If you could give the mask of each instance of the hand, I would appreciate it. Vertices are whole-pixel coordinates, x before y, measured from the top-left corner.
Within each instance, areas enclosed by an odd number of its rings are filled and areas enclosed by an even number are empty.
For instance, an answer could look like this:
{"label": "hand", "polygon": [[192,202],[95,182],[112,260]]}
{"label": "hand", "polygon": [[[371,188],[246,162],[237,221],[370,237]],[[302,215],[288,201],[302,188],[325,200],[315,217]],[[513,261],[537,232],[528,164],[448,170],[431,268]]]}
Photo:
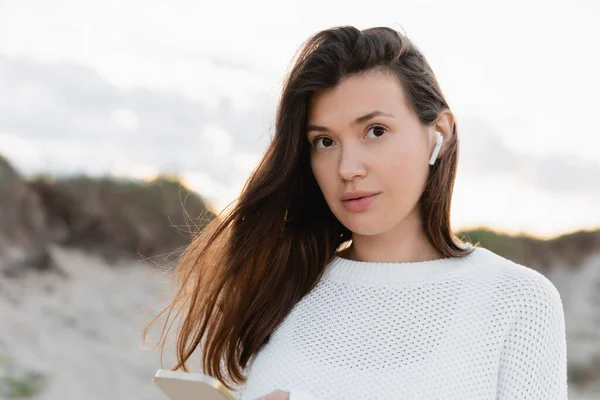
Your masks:
{"label": "hand", "polygon": [[276,390],[266,395],[256,399],[257,400],[289,400],[289,392],[287,392],[280,390]]}

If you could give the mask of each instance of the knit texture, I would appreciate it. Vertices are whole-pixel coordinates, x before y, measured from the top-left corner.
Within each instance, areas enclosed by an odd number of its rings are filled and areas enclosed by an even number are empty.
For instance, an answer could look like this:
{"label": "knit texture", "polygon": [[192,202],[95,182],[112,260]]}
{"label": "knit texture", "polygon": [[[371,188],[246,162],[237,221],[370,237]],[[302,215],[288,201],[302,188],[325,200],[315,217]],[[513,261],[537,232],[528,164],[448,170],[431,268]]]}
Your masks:
{"label": "knit texture", "polygon": [[336,257],[327,267],[317,286],[300,301],[272,334],[270,341],[252,358],[247,370],[248,382],[235,394],[239,398],[252,400],[278,389],[291,391],[290,400],[367,399],[567,399],[567,363],[565,325],[562,301],[557,289],[546,277],[534,270],[512,262],[484,248],[476,248],[468,257],[409,263],[379,263],[359,262]]}

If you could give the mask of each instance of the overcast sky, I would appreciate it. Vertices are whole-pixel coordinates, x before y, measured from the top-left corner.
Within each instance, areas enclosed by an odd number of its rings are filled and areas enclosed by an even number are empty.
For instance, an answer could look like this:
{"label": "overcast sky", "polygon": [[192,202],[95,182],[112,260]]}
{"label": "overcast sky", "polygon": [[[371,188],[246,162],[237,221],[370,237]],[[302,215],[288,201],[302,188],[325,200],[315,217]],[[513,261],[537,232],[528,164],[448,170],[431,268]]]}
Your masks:
{"label": "overcast sky", "polygon": [[270,138],[281,81],[297,48],[306,38],[320,29],[348,24],[361,28],[382,25],[404,30],[428,59],[457,118],[462,148],[451,217],[455,228],[485,225],[510,232],[525,231],[546,237],[573,230],[600,226],[600,125],[596,119],[600,107],[599,2],[593,0],[547,1],[376,1],[362,2],[310,0],[295,1],[89,0],[0,0],[0,151],[25,175],[39,172],[105,174],[146,178],[161,172],[175,172],[219,209],[235,198]]}

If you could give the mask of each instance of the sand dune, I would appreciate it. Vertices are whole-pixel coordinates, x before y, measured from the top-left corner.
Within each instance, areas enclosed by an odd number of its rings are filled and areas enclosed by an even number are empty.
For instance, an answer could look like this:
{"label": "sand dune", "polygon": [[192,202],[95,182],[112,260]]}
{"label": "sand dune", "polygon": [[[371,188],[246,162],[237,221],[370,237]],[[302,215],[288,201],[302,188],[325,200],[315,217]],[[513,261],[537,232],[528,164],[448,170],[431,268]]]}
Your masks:
{"label": "sand dune", "polygon": [[[161,303],[165,303],[158,295],[167,288],[167,276],[141,263],[111,266],[105,264],[99,259],[80,252],[53,247],[51,251],[57,262],[68,274],[67,279],[51,274],[30,273],[17,279],[1,280],[0,288],[0,337],[20,368],[40,371],[50,378],[39,399],[163,399],[164,397],[151,382],[152,375],[159,366],[157,350],[143,350],[140,332]],[[165,365],[173,361],[165,356]]]}

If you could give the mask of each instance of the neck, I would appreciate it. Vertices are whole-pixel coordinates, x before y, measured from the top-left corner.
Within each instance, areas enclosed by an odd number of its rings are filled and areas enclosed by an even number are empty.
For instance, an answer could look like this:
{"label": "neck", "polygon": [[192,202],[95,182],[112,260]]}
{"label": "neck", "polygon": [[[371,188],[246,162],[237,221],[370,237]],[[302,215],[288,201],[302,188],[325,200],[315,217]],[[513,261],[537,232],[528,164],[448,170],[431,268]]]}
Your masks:
{"label": "neck", "polygon": [[420,215],[418,207],[414,207],[416,208],[402,221],[390,230],[374,235],[362,235],[353,233],[352,244],[349,248],[340,253],[341,257],[356,261],[377,262],[391,262],[396,263],[429,261],[443,258],[443,256],[428,240],[426,236],[420,219]]}

